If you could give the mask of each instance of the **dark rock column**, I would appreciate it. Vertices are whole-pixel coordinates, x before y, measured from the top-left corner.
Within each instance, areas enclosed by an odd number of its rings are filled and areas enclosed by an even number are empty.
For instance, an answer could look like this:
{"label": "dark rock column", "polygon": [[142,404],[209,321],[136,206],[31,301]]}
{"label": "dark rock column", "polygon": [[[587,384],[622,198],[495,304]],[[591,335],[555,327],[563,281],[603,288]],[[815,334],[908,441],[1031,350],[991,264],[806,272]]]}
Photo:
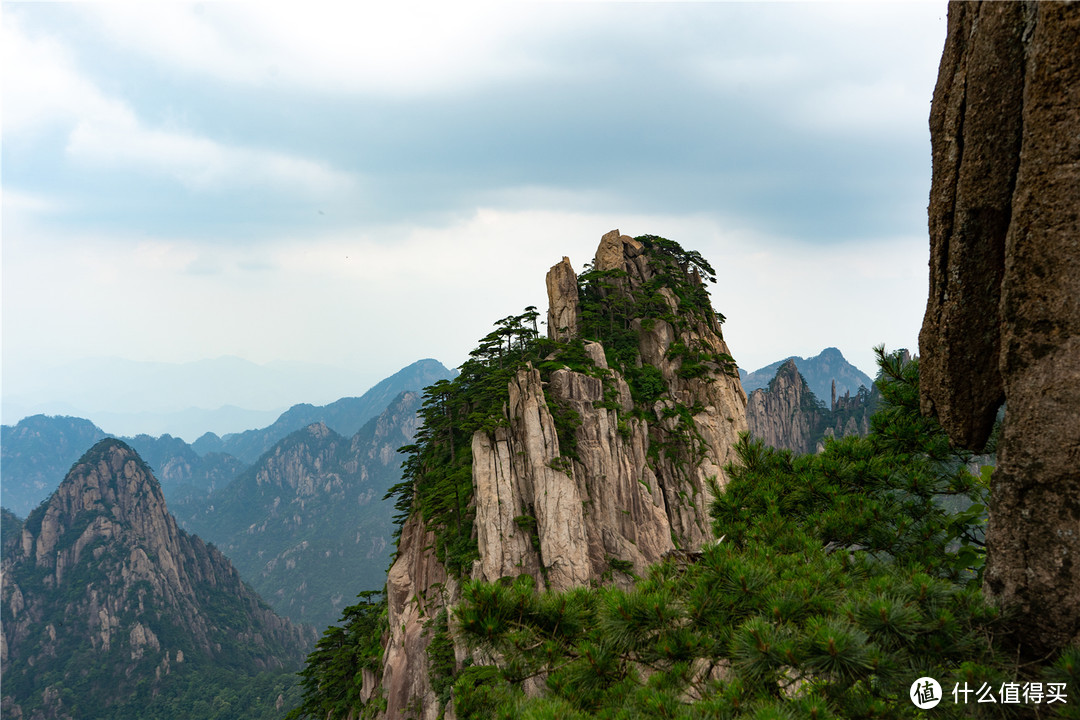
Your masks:
{"label": "dark rock column", "polygon": [[976,451],[985,442],[1001,399],[1007,402],[1005,426],[992,486],[985,587],[989,594],[1020,610],[1018,640],[1033,657],[1080,639],[1080,221],[1080,4],[1037,3],[956,3],[949,6],[949,28],[931,115],[934,167],[929,213],[931,242],[930,293],[921,336],[923,411],[936,411],[953,442]]}

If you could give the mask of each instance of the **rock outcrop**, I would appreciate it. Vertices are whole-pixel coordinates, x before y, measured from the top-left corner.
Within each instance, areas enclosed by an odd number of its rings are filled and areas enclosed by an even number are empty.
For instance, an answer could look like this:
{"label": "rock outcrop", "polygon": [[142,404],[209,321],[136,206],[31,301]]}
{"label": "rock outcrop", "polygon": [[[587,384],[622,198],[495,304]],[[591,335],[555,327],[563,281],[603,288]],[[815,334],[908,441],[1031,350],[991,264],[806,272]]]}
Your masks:
{"label": "rock outcrop", "polygon": [[1018,608],[1024,648],[1034,657],[1080,638],[1080,297],[1080,171],[1080,5],[1063,3],[952,3],[930,121],[933,152],[933,176],[929,212],[931,249],[929,298],[920,339],[923,412],[935,413],[955,443],[978,451],[987,440],[1002,401],[1007,409],[992,483],[985,590],[1004,603]]}
{"label": "rock outcrop", "polygon": [[[550,339],[577,344],[586,359],[573,366],[552,367],[556,354],[537,367],[529,363],[517,369],[507,387],[501,420],[493,428],[474,432],[471,444],[472,500],[478,556],[467,576],[492,582],[528,574],[540,585],[559,590],[596,582],[630,582],[630,572],[642,572],[674,549],[698,549],[710,536],[707,509],[714,488],[725,485],[724,465],[735,459],[733,448],[746,426],[746,400],[698,273],[665,255],[652,255],[644,243],[614,231],[603,237],[592,267],[607,279],[602,302],[628,307],[648,293],[652,310],[640,317],[620,319],[636,339],[636,362],[618,369],[609,365],[609,349],[587,338],[577,277],[566,257],[548,273]],[[399,552],[387,581],[390,631],[384,655],[382,687],[388,719],[413,716],[434,720],[443,710],[433,688],[426,653],[430,631],[424,628],[440,609],[458,601],[459,581],[437,560],[435,538],[415,511],[403,527]],[[664,285],[662,273],[678,274],[686,300]],[[637,373],[638,398],[623,372]],[[465,648],[455,648],[459,665],[467,658]],[[470,658],[471,663],[491,662],[489,658]]]}
{"label": "rock outcrop", "polygon": [[549,300],[549,308],[547,317],[548,335],[551,339],[566,340],[577,336],[580,322],[580,311],[577,288],[577,274],[573,271],[569,258],[564,257],[561,262],[551,268],[546,277],[546,283]]}
{"label": "rock outcrop", "polygon": [[51,688],[37,686],[37,678],[50,677],[72,686],[96,678],[108,702],[120,704],[142,683],[153,685],[185,658],[205,662],[249,660],[251,671],[297,666],[315,638],[313,629],[304,630],[275,615],[243,582],[223,554],[179,529],[167,510],[158,482],[135,452],[121,441],[110,439],[100,441],[72,468],[51,499],[28,516],[18,541],[4,554],[0,607],[6,711],[23,703],[40,704]]}
{"label": "rock outcrop", "polygon": [[840,398],[847,392],[853,397],[857,395],[861,386],[869,389],[873,387],[873,380],[847,360],[838,348],[828,347],[815,356],[806,358],[794,356],[770,364],[751,372],[740,370],[743,388],[748,394],[757,389],[767,387],[786,360],[793,360],[798,370],[816,397],[824,402],[828,400],[834,391]]}

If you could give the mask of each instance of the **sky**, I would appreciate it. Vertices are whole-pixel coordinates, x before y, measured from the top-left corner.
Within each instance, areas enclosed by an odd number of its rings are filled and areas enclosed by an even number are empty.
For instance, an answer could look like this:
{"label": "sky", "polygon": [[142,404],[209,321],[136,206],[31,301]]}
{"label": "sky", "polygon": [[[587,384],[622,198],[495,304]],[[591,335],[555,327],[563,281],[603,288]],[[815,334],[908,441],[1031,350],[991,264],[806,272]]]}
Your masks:
{"label": "sky", "polygon": [[[579,271],[606,231],[662,235],[700,252],[718,271],[712,302],[726,316],[725,337],[739,366],[752,370],[790,355],[810,356],[831,345],[872,376],[874,345],[915,348],[928,291],[926,208],[930,182],[929,107],[945,33],[945,3],[357,3],[2,3],[0,18],[2,65],[2,378],[5,407],[32,408],[56,397],[74,367],[103,359],[184,364],[227,356],[258,364],[283,363],[344,380],[318,397],[298,397],[288,384],[244,406],[261,410],[355,394],[417,359],[431,357],[456,367],[496,320],[530,305],[546,308],[544,273],[565,255]],[[234,402],[226,388],[205,404]]]}

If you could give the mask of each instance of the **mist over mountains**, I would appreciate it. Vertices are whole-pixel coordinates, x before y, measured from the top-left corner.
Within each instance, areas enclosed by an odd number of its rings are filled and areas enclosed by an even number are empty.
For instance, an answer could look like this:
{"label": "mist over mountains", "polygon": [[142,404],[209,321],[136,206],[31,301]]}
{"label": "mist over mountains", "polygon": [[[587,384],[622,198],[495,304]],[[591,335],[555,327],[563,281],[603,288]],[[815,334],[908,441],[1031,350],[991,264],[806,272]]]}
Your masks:
{"label": "mist over mountains", "polygon": [[145,362],[116,358],[90,358],[52,367],[23,368],[17,365],[6,366],[1,420],[8,425],[33,414],[66,415],[86,418],[108,432],[122,436],[171,434],[191,442],[207,431],[221,435],[262,427],[272,423],[285,409],[299,403],[323,404],[350,396],[380,379],[369,371],[309,363],[278,361],[260,364],[236,357],[227,356],[184,363]]}

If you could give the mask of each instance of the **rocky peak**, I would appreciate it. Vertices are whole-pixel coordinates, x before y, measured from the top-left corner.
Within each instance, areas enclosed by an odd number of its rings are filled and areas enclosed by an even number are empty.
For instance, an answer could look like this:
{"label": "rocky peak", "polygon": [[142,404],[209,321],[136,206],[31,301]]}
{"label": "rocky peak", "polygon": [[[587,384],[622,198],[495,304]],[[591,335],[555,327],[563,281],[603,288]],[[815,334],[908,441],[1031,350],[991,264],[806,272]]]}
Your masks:
{"label": "rocky peak", "polygon": [[822,409],[799,371],[793,359],[788,359],[780,367],[767,388],[760,388],[751,392],[748,398],[747,414],[748,426],[751,435],[773,447],[789,449],[799,453],[811,453],[815,451],[822,420]]}
{"label": "rocky peak", "polygon": [[879,391],[862,387],[853,395],[848,391],[838,397],[833,380],[830,407],[826,407],[812,390],[797,366],[795,358],[791,358],[782,363],[767,387],[754,389],[748,397],[747,414],[748,427],[752,436],[770,446],[799,453],[811,453],[823,450],[825,436],[843,437],[851,435],[865,435],[869,433],[869,420],[879,401]]}
{"label": "rocky peak", "polygon": [[[0,593],[0,644],[6,656],[4,687],[6,709],[27,701],[33,706],[44,689],[36,685],[35,677],[63,678],[64,684],[94,675],[113,702],[122,703],[141,680],[155,684],[183,659],[249,658],[252,668],[279,668],[300,659],[312,637],[274,615],[241,581],[235,570],[219,552],[180,530],[166,508],[158,481],[137,454],[123,442],[112,438],[100,441],[74,465],[50,500],[30,514],[23,526],[19,543],[5,552]],[[112,650],[109,663],[98,663],[99,656]]]}
{"label": "rocky peak", "polygon": [[[457,600],[461,580],[472,578],[492,582],[526,573],[542,585],[557,590],[598,582],[628,583],[631,571],[639,573],[671,551],[698,549],[709,535],[708,505],[713,492],[725,484],[724,465],[733,459],[739,432],[746,430],[746,400],[702,280],[715,274],[700,255],[654,235],[633,239],[615,230],[603,235],[590,270],[577,277],[566,257],[548,271],[549,343],[543,353],[515,367],[504,364],[513,346],[491,344],[473,355],[491,359],[462,373],[504,372],[505,393],[490,407],[502,409],[472,434],[468,447],[451,447],[458,420],[444,421],[453,406],[447,394],[431,393],[432,408],[443,408],[425,430],[429,443],[445,443],[426,456],[421,449],[409,463],[416,469],[413,503],[438,494],[423,487],[425,462],[440,470],[455,458],[468,457],[472,483],[467,494],[443,473],[439,482],[456,489],[432,509],[454,519],[442,525],[415,508],[402,530],[399,552],[388,579],[389,636],[381,675],[387,716],[437,718],[442,710],[434,692],[426,649],[431,637],[424,620]],[[475,561],[449,569],[441,560],[451,541],[459,548],[470,538],[440,539],[451,528],[464,528],[462,506],[474,512]],[[468,656],[466,648],[456,648],[459,664]],[[492,659],[476,657],[469,661],[484,664]]]}
{"label": "rocky peak", "polygon": [[122,533],[159,554],[165,567],[175,575],[176,567],[170,547],[176,543],[176,526],[167,512],[159,484],[141,458],[125,443],[112,437],[95,444],[70,471],[41,513],[33,513],[23,529],[21,546],[25,552],[31,550],[37,567],[55,568],[56,583],[61,582],[65,567],[78,564],[83,547],[99,539],[108,539]]}

